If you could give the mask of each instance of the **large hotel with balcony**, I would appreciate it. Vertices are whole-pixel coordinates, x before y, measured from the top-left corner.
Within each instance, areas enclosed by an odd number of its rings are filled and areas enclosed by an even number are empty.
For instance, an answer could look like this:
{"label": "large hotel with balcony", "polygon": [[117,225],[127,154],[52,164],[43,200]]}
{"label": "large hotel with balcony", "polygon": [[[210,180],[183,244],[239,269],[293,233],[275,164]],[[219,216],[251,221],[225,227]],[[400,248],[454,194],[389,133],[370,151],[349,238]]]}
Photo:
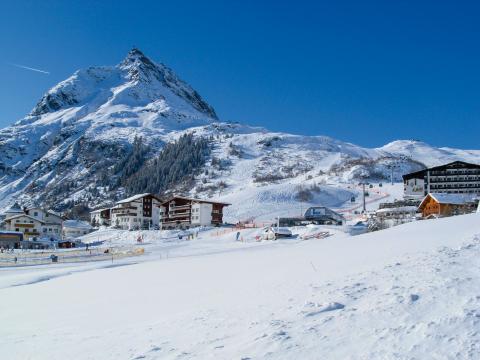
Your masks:
{"label": "large hotel with balcony", "polygon": [[425,196],[430,193],[480,193],[480,165],[468,163],[460,161],[456,161],[447,164],[426,169],[409,174],[403,175],[404,187],[404,194],[405,198],[420,198]]}
{"label": "large hotel with balcony", "polygon": [[187,228],[198,226],[217,226],[223,224],[223,208],[230,204],[224,203],[190,198],[177,196],[175,196],[161,204],[160,211],[160,224],[162,229]]}
{"label": "large hotel with balcony", "polygon": [[[139,194],[117,202],[115,206],[110,209],[111,225],[118,228],[130,230],[131,229],[153,229],[159,226],[159,211],[160,199],[149,193],[144,194]],[[92,212],[91,216],[93,220],[96,212]]]}

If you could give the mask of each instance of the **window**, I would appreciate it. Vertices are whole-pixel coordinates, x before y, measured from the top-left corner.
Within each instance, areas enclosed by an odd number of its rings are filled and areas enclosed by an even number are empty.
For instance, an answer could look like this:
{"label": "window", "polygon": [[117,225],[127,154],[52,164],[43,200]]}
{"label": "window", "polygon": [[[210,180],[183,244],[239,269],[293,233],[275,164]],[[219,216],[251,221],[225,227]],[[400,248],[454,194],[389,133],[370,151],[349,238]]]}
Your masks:
{"label": "window", "polygon": [[34,212],[34,216],[37,217],[38,217],[38,212]]}

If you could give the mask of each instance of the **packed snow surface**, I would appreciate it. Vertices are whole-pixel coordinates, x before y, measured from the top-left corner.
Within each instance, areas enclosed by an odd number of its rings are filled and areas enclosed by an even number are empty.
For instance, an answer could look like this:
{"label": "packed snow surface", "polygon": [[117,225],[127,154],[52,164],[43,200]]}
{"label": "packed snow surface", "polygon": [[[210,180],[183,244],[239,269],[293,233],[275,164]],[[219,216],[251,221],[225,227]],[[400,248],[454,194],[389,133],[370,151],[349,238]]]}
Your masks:
{"label": "packed snow surface", "polygon": [[[261,229],[241,230],[242,241],[235,242],[236,229],[201,229],[193,231],[194,239],[188,240],[178,232],[143,232],[146,256],[111,264],[58,265],[0,270],[0,350],[9,359],[343,359],[478,359],[480,355],[480,262],[480,218],[478,213],[448,218],[413,222],[378,232],[352,237],[335,228],[315,227],[291,228],[293,233],[300,235],[317,231],[332,231],[331,237],[301,241],[300,237],[275,241],[253,241]],[[104,240],[108,245],[133,243],[140,233],[104,230],[85,239]]]}

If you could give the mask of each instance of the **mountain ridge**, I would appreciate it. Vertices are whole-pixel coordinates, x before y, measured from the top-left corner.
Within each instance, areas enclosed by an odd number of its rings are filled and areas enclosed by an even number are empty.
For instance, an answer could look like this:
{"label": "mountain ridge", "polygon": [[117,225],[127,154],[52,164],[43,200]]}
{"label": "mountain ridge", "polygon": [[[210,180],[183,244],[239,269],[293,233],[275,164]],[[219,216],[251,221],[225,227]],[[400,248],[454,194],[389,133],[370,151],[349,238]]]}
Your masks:
{"label": "mountain ridge", "polygon": [[39,101],[28,115],[13,125],[0,130],[0,205],[4,206],[16,200],[27,204],[40,202],[59,210],[81,203],[94,208],[126,194],[121,188],[114,188],[105,178],[116,176],[111,170],[130,153],[135,139],[141,137],[150,150],[147,161],[158,155],[165,143],[169,143],[188,133],[209,139],[212,153],[205,161],[204,170],[192,175],[193,181],[188,188],[179,189],[194,195],[212,197],[233,196],[237,193],[261,191],[260,198],[283,183],[299,186],[306,181],[322,183],[350,183],[364,178],[387,179],[390,173],[389,167],[393,164],[401,171],[417,170],[421,167],[455,160],[480,161],[480,151],[433,147],[420,141],[398,140],[377,148],[367,148],[325,136],[293,135],[241,124],[220,121],[213,108],[192,87],[182,80],[167,66],[153,62],[138,49],[132,49],[120,63],[114,66],[92,67],[77,71],[70,77],[50,89]]}

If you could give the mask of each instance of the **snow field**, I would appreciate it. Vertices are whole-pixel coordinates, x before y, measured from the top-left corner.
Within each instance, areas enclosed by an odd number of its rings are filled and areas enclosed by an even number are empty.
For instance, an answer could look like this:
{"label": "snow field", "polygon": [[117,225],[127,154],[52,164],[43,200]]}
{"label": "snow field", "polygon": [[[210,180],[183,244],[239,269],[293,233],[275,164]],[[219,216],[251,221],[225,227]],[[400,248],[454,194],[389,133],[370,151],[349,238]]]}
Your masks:
{"label": "snow field", "polygon": [[[358,359],[477,359],[479,354],[478,335],[480,330],[478,260],[480,250],[478,214],[472,214],[445,219],[415,222],[378,232],[353,237],[337,234],[324,239],[237,244],[227,234],[218,238],[233,245],[219,253],[212,253],[215,236],[199,235],[198,243],[204,242],[204,252],[195,254],[186,250],[195,240],[176,250],[178,257],[155,259],[141,263],[79,272],[28,285],[0,289],[0,307],[10,311],[0,312],[0,323],[9,325],[0,328],[0,348],[13,359],[61,359],[67,356],[71,359],[101,358],[106,359],[254,359],[260,358],[283,359],[299,358]],[[1,277],[13,276],[10,271]]]}

